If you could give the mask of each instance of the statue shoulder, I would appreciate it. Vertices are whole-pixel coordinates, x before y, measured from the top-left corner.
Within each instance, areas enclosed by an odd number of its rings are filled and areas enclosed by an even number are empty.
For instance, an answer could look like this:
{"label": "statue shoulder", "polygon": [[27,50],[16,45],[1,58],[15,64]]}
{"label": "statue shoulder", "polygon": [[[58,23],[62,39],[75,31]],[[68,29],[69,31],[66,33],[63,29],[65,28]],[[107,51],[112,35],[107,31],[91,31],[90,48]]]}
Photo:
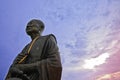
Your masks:
{"label": "statue shoulder", "polygon": [[57,40],[54,34],[50,34],[45,36],[43,36],[47,38],[47,41],[49,39],[54,40],[57,44]]}

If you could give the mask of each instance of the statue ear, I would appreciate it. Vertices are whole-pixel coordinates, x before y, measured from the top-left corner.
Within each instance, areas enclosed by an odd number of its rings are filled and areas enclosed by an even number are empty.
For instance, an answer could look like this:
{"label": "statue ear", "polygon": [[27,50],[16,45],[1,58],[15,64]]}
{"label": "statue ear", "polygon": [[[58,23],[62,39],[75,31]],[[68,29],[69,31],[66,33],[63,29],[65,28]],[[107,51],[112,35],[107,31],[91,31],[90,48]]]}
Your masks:
{"label": "statue ear", "polygon": [[41,25],[39,31],[42,32],[43,32],[44,28],[43,24],[42,27]]}
{"label": "statue ear", "polygon": [[41,29],[44,30],[44,26],[42,24]]}

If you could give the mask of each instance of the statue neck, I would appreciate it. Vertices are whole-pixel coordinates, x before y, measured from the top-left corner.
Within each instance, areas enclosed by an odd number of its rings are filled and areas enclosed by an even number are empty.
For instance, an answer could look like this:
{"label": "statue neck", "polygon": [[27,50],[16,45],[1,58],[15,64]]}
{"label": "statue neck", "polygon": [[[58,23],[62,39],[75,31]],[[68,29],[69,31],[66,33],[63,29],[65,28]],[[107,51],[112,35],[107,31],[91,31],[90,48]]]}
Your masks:
{"label": "statue neck", "polygon": [[39,34],[31,34],[31,39],[33,40],[38,36],[42,36]]}

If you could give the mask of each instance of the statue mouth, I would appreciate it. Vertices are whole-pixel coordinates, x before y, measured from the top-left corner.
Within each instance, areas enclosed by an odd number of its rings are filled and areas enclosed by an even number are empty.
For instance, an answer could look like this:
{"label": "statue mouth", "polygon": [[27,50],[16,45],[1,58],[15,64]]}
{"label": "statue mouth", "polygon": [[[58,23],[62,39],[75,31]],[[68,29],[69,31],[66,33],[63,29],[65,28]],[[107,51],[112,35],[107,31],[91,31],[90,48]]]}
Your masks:
{"label": "statue mouth", "polygon": [[30,35],[34,33],[39,33],[39,31],[33,28],[27,28],[26,31],[27,34]]}

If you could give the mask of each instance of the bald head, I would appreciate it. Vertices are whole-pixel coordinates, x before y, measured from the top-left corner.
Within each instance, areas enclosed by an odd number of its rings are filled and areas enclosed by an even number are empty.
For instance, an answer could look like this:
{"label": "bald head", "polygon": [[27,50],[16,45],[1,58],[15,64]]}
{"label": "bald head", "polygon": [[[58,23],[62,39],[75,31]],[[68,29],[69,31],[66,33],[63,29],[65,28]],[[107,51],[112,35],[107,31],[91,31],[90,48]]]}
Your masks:
{"label": "bald head", "polygon": [[44,24],[41,20],[35,19],[33,19],[29,21],[27,25],[26,30],[27,34],[31,35],[29,34],[34,33],[36,32],[37,34],[39,31],[39,33],[43,32],[44,28],[45,28]]}
{"label": "bald head", "polygon": [[36,25],[34,24],[38,25],[40,31],[43,31],[45,27],[43,22],[40,20],[36,19],[32,19],[32,20],[28,22],[27,26],[32,25]]}

